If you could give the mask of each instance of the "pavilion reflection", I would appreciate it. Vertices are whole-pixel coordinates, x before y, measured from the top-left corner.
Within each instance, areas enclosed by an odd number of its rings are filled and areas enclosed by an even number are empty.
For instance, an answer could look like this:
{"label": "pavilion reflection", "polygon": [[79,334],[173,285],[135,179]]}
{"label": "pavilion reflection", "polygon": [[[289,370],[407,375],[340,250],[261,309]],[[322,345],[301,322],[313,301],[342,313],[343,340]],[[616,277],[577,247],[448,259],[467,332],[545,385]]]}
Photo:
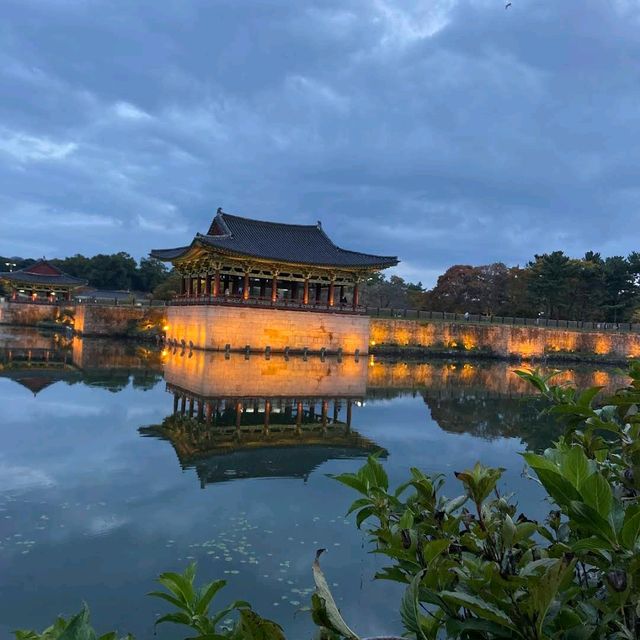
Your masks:
{"label": "pavilion reflection", "polygon": [[173,395],[173,413],[160,424],[139,429],[142,435],[164,439],[172,444],[183,469],[195,469],[202,486],[235,478],[293,477],[306,479],[313,470],[328,460],[364,457],[376,450],[387,456],[381,448],[352,429],[352,406],[363,401],[366,393],[367,364],[353,359],[287,358],[280,356],[271,359],[195,351],[189,353],[177,350],[164,352],[166,390]]}
{"label": "pavilion reflection", "polygon": [[34,395],[59,382],[70,384],[79,383],[106,388],[111,391],[120,391],[131,382],[135,388],[152,388],[161,378],[162,373],[160,352],[132,343],[103,339],[86,339],[69,336],[65,331],[37,330],[3,326],[0,332],[0,377],[10,379],[30,390]]}
{"label": "pavilion reflection", "polygon": [[[34,396],[55,383],[62,380],[69,382],[78,379],[78,372],[73,363],[70,339],[60,335],[43,334],[35,332],[18,332],[17,337],[14,332],[5,332],[0,335],[0,377],[7,378],[28,389]],[[16,337],[25,338],[16,340]]]}

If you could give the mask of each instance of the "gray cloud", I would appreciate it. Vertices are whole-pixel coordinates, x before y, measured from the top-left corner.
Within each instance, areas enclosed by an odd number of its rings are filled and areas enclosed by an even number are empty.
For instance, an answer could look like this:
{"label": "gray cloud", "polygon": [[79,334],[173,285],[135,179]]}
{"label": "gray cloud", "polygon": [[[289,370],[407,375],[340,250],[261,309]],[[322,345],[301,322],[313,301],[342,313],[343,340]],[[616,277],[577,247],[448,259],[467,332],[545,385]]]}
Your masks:
{"label": "gray cloud", "polygon": [[633,234],[620,232],[639,223],[638,74],[640,12],[636,3],[624,0],[515,1],[508,11],[500,0],[311,0],[304,2],[203,1],[7,0],[0,29],[0,203],[6,221],[0,239],[0,254],[60,255],[125,250],[139,257],[153,247],[180,245],[205,228],[217,206],[248,216],[307,223],[320,219],[339,245],[402,257],[399,273],[429,283],[452,262],[525,262],[533,253],[561,248],[577,255],[591,248],[618,255],[638,248]]}

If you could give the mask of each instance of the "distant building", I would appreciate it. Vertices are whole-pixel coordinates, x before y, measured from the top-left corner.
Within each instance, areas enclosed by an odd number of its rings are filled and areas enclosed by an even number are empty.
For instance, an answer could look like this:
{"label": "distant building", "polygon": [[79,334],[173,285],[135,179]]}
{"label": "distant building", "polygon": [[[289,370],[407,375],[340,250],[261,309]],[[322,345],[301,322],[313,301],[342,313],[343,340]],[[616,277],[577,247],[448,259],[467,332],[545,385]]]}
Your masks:
{"label": "distant building", "polygon": [[6,284],[11,288],[11,300],[54,301],[59,299],[71,300],[73,291],[87,284],[87,280],[75,277],[65,273],[49,262],[43,259],[33,264],[20,270],[8,272],[0,272],[0,281]]}
{"label": "distant building", "polygon": [[316,225],[297,225],[256,220],[229,214],[219,209],[206,234],[197,233],[190,245],[172,249],[152,250],[151,256],[160,260],[170,262],[182,276],[180,297],[188,303],[196,299],[213,303],[249,303],[307,309],[357,311],[359,304],[359,283],[374,272],[396,265],[398,261],[397,257],[372,255],[343,249],[335,245],[323,230],[320,222]]}

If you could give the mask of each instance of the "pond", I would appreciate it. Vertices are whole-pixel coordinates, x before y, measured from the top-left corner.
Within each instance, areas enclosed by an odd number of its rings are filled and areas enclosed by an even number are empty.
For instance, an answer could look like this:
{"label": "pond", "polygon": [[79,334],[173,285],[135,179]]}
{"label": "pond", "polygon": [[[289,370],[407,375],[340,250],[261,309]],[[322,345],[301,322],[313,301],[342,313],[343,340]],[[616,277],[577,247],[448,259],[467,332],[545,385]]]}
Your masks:
{"label": "pond", "polygon": [[[150,639],[163,605],[145,595],[162,570],[181,570],[190,560],[197,560],[200,579],[227,578],[219,605],[240,597],[251,601],[258,612],[281,623],[290,638],[312,638],[310,615],[300,609],[308,604],[313,585],[310,567],[316,548],[327,548],[322,564],[346,620],[361,634],[399,632],[400,585],[372,580],[383,561],[370,553],[366,538],[344,514],[355,495],[327,476],[357,469],[371,452],[378,451],[393,485],[405,480],[409,466],[447,475],[447,495],[461,493],[452,474],[477,462],[506,468],[501,487],[517,493],[520,509],[540,518],[547,510],[536,484],[522,476],[521,450],[546,446],[559,431],[526,397],[530,391],[512,372],[514,365],[501,362],[387,362],[369,358],[320,359],[216,353],[163,351],[128,343],[81,339],[0,327],[0,638],[17,628],[46,626],[58,613],[71,614],[86,600],[98,631],[114,628]],[[564,375],[581,386],[600,384],[615,386],[624,383],[613,370],[575,367]],[[158,627],[157,638],[182,638],[179,628]]]}

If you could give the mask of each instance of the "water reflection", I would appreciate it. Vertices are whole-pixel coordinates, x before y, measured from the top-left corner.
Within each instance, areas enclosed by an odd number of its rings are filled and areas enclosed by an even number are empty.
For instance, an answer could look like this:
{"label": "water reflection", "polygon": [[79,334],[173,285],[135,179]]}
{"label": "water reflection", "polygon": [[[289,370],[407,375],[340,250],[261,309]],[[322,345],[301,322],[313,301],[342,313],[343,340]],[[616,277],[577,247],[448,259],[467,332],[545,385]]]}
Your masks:
{"label": "water reflection", "polygon": [[27,388],[35,395],[58,382],[64,382],[68,384],[80,383],[91,386],[103,387],[113,392],[121,391],[131,382],[136,389],[151,389],[162,377],[161,351],[132,343],[101,339],[72,338],[62,333],[29,329],[12,328],[0,332],[0,377],[9,378]]}
{"label": "water reflection", "polygon": [[312,471],[329,460],[364,457],[377,450],[385,458],[388,452],[352,429],[353,403],[363,403],[366,392],[367,363],[349,360],[243,358],[236,355],[227,356],[217,353],[175,351],[163,351],[166,390],[173,395],[173,413],[159,425],[140,428],[141,435],[159,437],[172,443],[183,469],[194,468],[202,486],[235,478],[278,477],[308,478]]}
{"label": "water reflection", "polygon": [[[461,492],[452,472],[477,462],[505,467],[504,489],[516,492],[522,509],[532,517],[542,517],[548,509],[537,484],[522,478],[522,449],[545,447],[559,432],[524,398],[530,391],[512,372],[513,363],[432,361],[416,363],[294,358],[233,355],[161,351],[130,343],[88,339],[71,341],[36,331],[0,329],[0,440],[0,638],[25,625],[44,627],[60,612],[71,613],[86,599],[100,629],[115,625],[142,638],[151,637],[160,606],[144,596],[160,571],[182,569],[190,560],[197,560],[203,580],[230,576],[227,599],[249,598],[260,612],[281,622],[291,638],[313,637],[310,619],[294,612],[308,602],[309,566],[318,545],[331,549],[325,564],[343,613],[363,635],[399,632],[398,606],[403,590],[392,584],[371,581],[380,559],[365,552],[362,535],[344,515],[355,495],[326,476],[356,470],[369,450],[384,449],[384,465],[393,487],[405,480],[409,466],[447,475],[447,495]],[[583,386],[592,384],[623,385],[627,381],[610,370],[575,366],[565,375]],[[158,640],[175,640],[176,629],[158,629]]]}

